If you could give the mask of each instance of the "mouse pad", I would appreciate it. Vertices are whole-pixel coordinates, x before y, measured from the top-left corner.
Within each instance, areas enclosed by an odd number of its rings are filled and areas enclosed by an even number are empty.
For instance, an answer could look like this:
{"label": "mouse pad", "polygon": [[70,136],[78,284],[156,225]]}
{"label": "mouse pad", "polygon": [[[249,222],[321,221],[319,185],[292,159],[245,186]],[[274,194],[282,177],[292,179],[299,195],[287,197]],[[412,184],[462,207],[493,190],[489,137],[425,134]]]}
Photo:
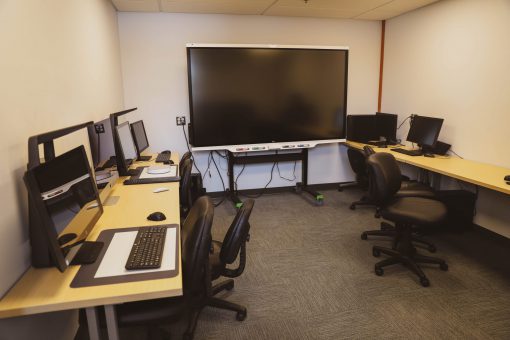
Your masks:
{"label": "mouse pad", "polygon": [[179,253],[180,238],[179,233],[180,227],[176,224],[169,224],[166,237],[165,245],[163,253],[165,257],[161,268],[149,270],[139,270],[127,271],[124,267],[130,252],[134,238],[139,227],[116,229],[110,229],[102,231],[97,240],[105,244],[97,260],[92,264],[86,265],[82,265],[70,285],[73,288],[113,284],[167,278],[173,277],[177,275],[180,268]]}

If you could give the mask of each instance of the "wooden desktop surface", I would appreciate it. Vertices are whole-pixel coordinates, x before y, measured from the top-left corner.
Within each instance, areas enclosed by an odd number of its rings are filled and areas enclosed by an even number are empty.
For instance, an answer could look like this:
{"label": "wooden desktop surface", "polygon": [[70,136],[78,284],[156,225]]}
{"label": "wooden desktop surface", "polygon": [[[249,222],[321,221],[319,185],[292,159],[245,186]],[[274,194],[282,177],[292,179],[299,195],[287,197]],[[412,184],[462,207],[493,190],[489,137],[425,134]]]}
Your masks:
{"label": "wooden desktop surface", "polygon": [[[510,194],[510,185],[507,185],[503,178],[507,175],[510,175],[510,169],[502,167],[474,161],[452,156],[437,156],[433,158],[421,156],[411,156],[392,151],[391,148],[380,148],[372,146],[376,152],[388,152],[394,155],[397,161],[408,164],[457,179],[507,194]],[[352,148],[362,150],[366,144],[348,141],[344,144]]]}
{"label": "wooden desktop surface", "polygon": [[[180,266],[178,276],[171,278],[142,281],[71,289],[70,285],[80,266],[69,266],[63,274],[56,268],[37,268],[30,267],[22,277],[0,301],[0,318],[10,317],[104,305],[182,295],[182,271]],[[179,199],[179,183],[175,182],[126,186],[121,183],[126,178],[120,178],[113,188],[110,196],[119,196],[118,202],[112,206],[105,206],[103,213],[87,240],[96,240],[101,230],[163,224],[180,224]],[[159,222],[150,221],[145,218],[154,211],[161,211],[166,215],[167,220]],[[158,193],[152,193],[154,189],[159,187],[169,187],[169,191]],[[172,160],[178,165],[178,154],[172,152]],[[135,166],[151,165],[151,162],[136,162]],[[180,250],[177,264],[181,264]]]}

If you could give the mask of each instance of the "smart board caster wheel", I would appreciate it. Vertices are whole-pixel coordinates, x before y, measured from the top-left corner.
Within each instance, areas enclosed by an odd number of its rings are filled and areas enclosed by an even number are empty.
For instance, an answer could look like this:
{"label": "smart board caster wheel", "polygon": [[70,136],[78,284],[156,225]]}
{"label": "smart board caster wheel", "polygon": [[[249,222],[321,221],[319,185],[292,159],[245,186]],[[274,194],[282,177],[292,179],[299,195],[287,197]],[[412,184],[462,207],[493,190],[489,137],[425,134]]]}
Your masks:
{"label": "smart board caster wheel", "polygon": [[430,284],[429,280],[427,278],[423,277],[424,278],[420,278],[420,284],[424,287],[428,287]]}
{"label": "smart board caster wheel", "polygon": [[448,271],[448,267],[447,263],[444,262],[440,264],[440,269],[443,271]]}
{"label": "smart board caster wheel", "polygon": [[236,316],[236,320],[239,321],[244,321],[247,315],[246,309],[245,311],[241,312],[237,312]]}
{"label": "smart board caster wheel", "polygon": [[351,204],[349,208],[352,210],[355,210],[356,208],[357,207],[353,204]]}
{"label": "smart board caster wheel", "polygon": [[378,276],[382,276],[384,274],[384,270],[382,268],[376,267],[375,268],[375,274]]}

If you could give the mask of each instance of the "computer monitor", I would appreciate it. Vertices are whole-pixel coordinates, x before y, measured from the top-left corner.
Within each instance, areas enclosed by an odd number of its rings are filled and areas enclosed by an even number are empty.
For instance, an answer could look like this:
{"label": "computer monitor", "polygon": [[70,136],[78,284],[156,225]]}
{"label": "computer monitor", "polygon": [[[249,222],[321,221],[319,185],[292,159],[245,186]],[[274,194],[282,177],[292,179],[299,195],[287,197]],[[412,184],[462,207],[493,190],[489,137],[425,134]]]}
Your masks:
{"label": "computer monitor", "polygon": [[[103,210],[84,146],[80,146],[35,166],[30,166],[25,174],[24,179],[28,191],[30,215],[30,238],[32,250],[32,263],[34,267],[44,267],[55,266],[62,272],[67,268],[68,264],[77,253],[78,247],[87,237],[101,215]],[[102,247],[101,243],[95,244]]]}
{"label": "computer monitor", "polygon": [[89,132],[91,143],[91,150],[94,167],[97,168],[102,169],[106,162],[111,159],[113,163],[111,165],[116,165],[115,160],[115,152],[113,132],[111,125],[110,119],[109,117],[95,123],[89,127]]}
{"label": "computer monitor", "polygon": [[388,113],[376,112],[376,130],[379,137],[384,137],[384,138],[388,144],[392,144],[396,143],[397,138],[396,137],[397,125],[398,115]]}
{"label": "computer monitor", "polygon": [[[125,110],[110,114],[110,123],[112,131],[114,142],[115,153],[117,161],[117,169],[120,176],[128,176],[129,174],[128,168],[129,166],[128,162],[126,162],[126,159],[122,153],[120,142],[116,130],[117,125],[119,125],[118,118],[119,117],[135,110],[138,108],[133,108],[131,109]],[[131,158],[134,159],[136,158]]]}
{"label": "computer monitor", "polygon": [[347,115],[347,140],[361,142],[365,143],[369,141],[379,139],[378,133],[376,129],[376,115]]}
{"label": "computer monitor", "polygon": [[121,163],[123,164],[125,169],[127,169],[137,157],[137,153],[136,149],[130,129],[129,122],[125,122],[120,124],[115,127],[115,137],[118,141],[120,147],[116,157],[117,161],[117,167],[119,170],[120,175],[129,175],[129,171],[125,174],[124,174],[120,173]]}
{"label": "computer monitor", "polygon": [[141,120],[136,122],[135,122],[130,125],[134,142],[136,148],[137,154],[137,158],[138,160],[142,160],[142,158],[141,153],[149,147],[149,144],[143,121]]}
{"label": "computer monitor", "polygon": [[406,140],[413,143],[417,143],[421,147],[433,147],[435,144],[438,138],[444,119],[416,115],[412,120],[411,126]]}

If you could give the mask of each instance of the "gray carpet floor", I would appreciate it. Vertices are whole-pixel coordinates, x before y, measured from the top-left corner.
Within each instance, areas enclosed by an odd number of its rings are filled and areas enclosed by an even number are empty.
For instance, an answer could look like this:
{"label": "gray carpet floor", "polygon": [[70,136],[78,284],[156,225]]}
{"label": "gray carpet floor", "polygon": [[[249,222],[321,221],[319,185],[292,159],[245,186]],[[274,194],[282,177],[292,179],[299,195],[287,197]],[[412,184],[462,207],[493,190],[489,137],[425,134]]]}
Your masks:
{"label": "gray carpet floor", "polygon": [[[370,208],[349,209],[349,204],[362,195],[358,189],[347,189],[342,192],[331,190],[323,191],[326,200],[323,206],[314,206],[304,197],[289,192],[263,196],[257,199],[251,219],[251,239],[247,246],[248,254],[245,274],[235,279],[235,289],[218,296],[248,307],[248,316],[244,322],[235,321],[235,313],[206,307],[201,314],[194,339],[459,339],[510,339],[510,241],[479,230],[473,230],[461,233],[443,232],[427,236],[438,248],[438,252],[433,255],[446,259],[450,271],[444,272],[435,267],[422,266],[431,283],[429,288],[422,288],[416,276],[400,265],[388,266],[383,277],[376,276],[373,271],[374,264],[380,260],[372,256],[371,247],[376,244],[389,246],[389,242],[382,239],[360,240],[360,232],[378,228],[379,220],[374,218],[374,210]],[[235,213],[233,206],[226,202],[215,209],[213,238],[221,240]]]}

